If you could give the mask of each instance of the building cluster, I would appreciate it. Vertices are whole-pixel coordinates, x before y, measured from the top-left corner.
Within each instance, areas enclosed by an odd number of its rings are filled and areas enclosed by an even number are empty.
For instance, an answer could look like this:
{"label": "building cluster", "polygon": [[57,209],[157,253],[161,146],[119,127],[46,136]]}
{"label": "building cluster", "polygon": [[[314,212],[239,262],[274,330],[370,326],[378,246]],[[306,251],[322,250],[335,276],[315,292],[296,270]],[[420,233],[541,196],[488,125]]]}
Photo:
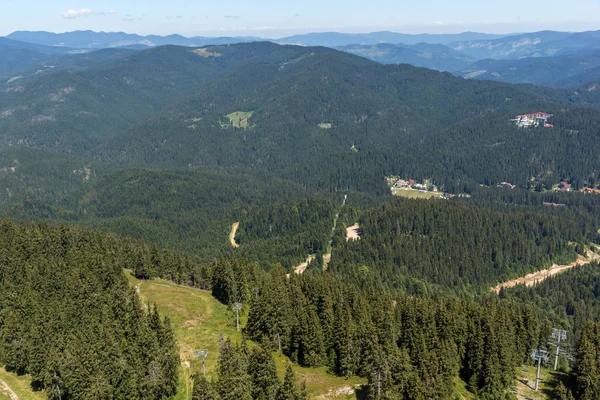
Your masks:
{"label": "building cluster", "polygon": [[409,189],[421,191],[425,191],[438,192],[439,190],[437,186],[431,183],[427,179],[423,183],[419,183],[412,179],[406,180],[396,177],[387,177],[387,182],[394,194],[397,190],[409,190]]}
{"label": "building cluster", "polygon": [[584,194],[600,194],[600,190],[598,189],[596,189],[587,187],[582,190]]}
{"label": "building cluster", "polygon": [[548,119],[554,115],[543,112],[535,112],[537,113],[518,115],[513,119],[511,121],[515,122],[517,126],[524,128],[533,127],[537,127],[542,126],[548,128],[553,127],[553,124],[549,123]]}

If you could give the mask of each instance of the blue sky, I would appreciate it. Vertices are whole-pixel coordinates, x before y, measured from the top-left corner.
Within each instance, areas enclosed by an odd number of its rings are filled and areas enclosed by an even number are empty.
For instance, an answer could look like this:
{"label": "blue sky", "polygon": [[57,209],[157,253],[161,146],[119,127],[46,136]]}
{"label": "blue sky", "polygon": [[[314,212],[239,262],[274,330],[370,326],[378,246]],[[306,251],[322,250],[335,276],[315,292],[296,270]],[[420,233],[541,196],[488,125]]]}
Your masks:
{"label": "blue sky", "polygon": [[275,38],[292,34],[321,31],[362,32],[385,30],[409,33],[454,33],[469,30],[494,33],[520,32],[547,29],[576,31],[600,29],[600,0],[505,0],[501,1],[473,0],[453,2],[446,0],[403,1],[399,0],[305,0],[301,1],[231,0],[214,1],[198,0],[121,0],[0,0],[0,36],[16,30],[45,30],[59,32],[88,29],[146,34],[161,34],[178,33],[189,36],[248,35]]}

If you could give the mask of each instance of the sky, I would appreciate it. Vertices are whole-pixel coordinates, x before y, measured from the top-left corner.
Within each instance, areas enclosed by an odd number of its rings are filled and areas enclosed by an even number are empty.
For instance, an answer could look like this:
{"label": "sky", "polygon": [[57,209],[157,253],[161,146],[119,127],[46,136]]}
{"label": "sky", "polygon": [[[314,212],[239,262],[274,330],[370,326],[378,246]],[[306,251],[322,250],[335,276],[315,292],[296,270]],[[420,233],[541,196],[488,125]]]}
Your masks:
{"label": "sky", "polygon": [[547,29],[569,31],[600,30],[600,0],[476,0],[459,1],[437,0],[408,1],[404,0],[304,0],[300,1],[234,0],[120,0],[0,0],[0,36],[19,30],[44,30],[54,32],[64,32],[76,30],[117,31],[142,34],[166,34],[177,33],[186,36],[253,36],[276,38],[301,33],[331,31],[355,33],[385,30],[406,33],[455,33],[467,31],[490,33],[505,33],[535,31]]}

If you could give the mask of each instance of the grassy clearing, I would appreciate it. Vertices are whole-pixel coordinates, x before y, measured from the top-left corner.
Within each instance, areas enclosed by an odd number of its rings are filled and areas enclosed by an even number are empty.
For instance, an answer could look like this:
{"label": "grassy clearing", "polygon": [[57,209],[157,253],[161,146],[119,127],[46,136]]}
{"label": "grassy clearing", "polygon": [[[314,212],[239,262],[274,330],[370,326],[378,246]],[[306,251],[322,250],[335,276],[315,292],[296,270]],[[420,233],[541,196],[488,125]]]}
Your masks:
{"label": "grassy clearing", "polygon": [[459,378],[455,376],[454,383],[454,392],[452,398],[458,400],[476,400],[476,395],[467,390],[466,383]]}
{"label": "grassy clearing", "polygon": [[541,379],[538,392],[534,392],[536,373],[536,366],[525,366],[517,369],[517,379],[516,383],[517,395],[519,399],[543,400],[547,400],[555,398],[555,394],[554,391],[557,385],[562,381],[566,384],[568,376],[567,374],[556,372],[550,369],[546,369],[542,368],[541,373]]}
{"label": "grassy clearing", "polygon": [[[14,392],[18,396],[19,400],[41,400],[46,399],[44,392],[34,392],[31,387],[31,382],[28,376],[18,376],[12,373],[7,372],[4,368],[0,368],[0,380],[4,381]],[[3,385],[0,384],[0,400],[10,400],[9,394],[3,390]]]}
{"label": "grassy clearing", "polygon": [[202,57],[207,58],[217,58],[222,56],[222,54],[217,52],[212,52],[208,49],[206,48],[202,48],[198,49],[192,50],[193,53]]}
{"label": "grassy clearing", "polygon": [[249,120],[252,116],[254,112],[245,112],[237,111],[232,113],[231,113],[226,116],[229,120],[230,124],[235,128],[241,128],[246,129],[250,127]]}
{"label": "grassy clearing", "polygon": [[23,78],[23,76],[15,76],[11,78],[5,83],[9,84]]}
{"label": "grassy clearing", "polygon": [[[182,365],[182,371],[177,400],[191,399],[191,386],[189,378],[194,372],[201,370],[201,362],[194,357],[194,350],[201,348],[208,349],[210,354],[206,361],[207,378],[215,377],[215,371],[219,341],[221,334],[238,342],[242,340],[241,334],[235,330],[235,314],[225,306],[216,301],[209,292],[185,286],[177,285],[163,280],[143,281],[138,280],[126,272],[131,285],[139,289],[139,293],[142,300],[151,304],[156,303],[161,313],[171,319],[179,343]],[[298,379],[307,381],[307,387],[313,397],[326,396],[319,398],[328,399],[355,399],[356,395],[346,395],[342,393],[365,381],[359,378],[346,379],[328,374],[325,368],[303,368],[296,366],[295,369]],[[289,359],[278,353],[274,353],[279,374],[282,380]],[[246,316],[241,316],[241,324],[245,324]]]}
{"label": "grassy clearing", "polygon": [[422,199],[441,198],[444,194],[440,192],[421,191],[412,189],[407,189],[405,190],[400,190],[396,191],[395,195],[400,197],[404,197],[414,199]]}

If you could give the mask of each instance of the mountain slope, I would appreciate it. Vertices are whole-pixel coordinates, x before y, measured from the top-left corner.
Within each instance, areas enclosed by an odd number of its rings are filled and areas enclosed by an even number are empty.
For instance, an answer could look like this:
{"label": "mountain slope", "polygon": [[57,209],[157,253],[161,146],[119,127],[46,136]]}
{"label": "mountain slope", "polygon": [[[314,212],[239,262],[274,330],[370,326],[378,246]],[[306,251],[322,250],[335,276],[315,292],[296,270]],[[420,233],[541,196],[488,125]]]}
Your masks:
{"label": "mountain slope", "polygon": [[358,55],[385,64],[399,64],[404,63],[419,67],[424,67],[444,71],[455,71],[463,69],[473,62],[472,58],[467,57],[452,49],[443,45],[433,45],[425,43],[421,43],[416,45],[411,46],[400,44],[354,45],[338,47],[339,50]]}
{"label": "mountain slope", "polygon": [[[0,69],[0,86],[6,83],[11,77],[18,76],[22,77],[14,84],[21,84],[25,81],[39,77],[43,75],[64,71],[72,72],[84,69],[131,55],[133,51],[122,49],[103,49],[101,50],[87,52],[80,54],[65,54],[36,56],[26,59],[17,66],[12,65],[10,70],[3,72]],[[1,53],[0,58],[8,54],[6,53]],[[9,87],[9,84],[4,85]]]}
{"label": "mountain slope", "polygon": [[[459,179],[477,179],[480,183],[488,172],[496,182],[499,173],[490,171],[490,163],[475,171],[469,157],[491,152],[484,146],[506,142],[503,138],[519,137],[519,131],[509,122],[515,115],[540,110],[557,113],[571,103],[584,105],[595,102],[595,92],[586,90],[579,93],[458,78],[448,74],[405,65],[385,65],[330,49],[275,45],[269,42],[208,47],[200,49],[169,46],[144,51],[77,71],[46,75],[21,85],[10,85],[0,95],[0,125],[5,145],[23,143],[33,147],[51,149],[97,158],[116,165],[170,168],[194,168],[208,166],[247,173],[273,173],[282,178],[316,189],[336,190],[353,188],[383,194],[387,191],[381,177],[391,173],[400,172],[435,177],[440,183],[453,184]],[[593,133],[584,120],[595,120],[594,110],[568,110],[561,117],[561,127],[551,135],[537,135],[537,145],[550,149],[566,137],[577,151],[586,152],[582,147]],[[433,173],[437,155],[443,148],[457,148],[451,142],[445,147],[446,133],[464,127],[460,140],[479,146],[461,149],[460,159],[446,154],[442,160],[450,169]],[[525,184],[525,175],[550,165],[557,167],[565,163],[566,153],[547,154],[548,159],[542,163],[538,158],[526,170],[512,169],[506,179]],[[561,172],[549,174],[542,181],[563,178],[570,171],[583,181],[595,174],[595,161],[586,159],[572,168],[559,168]],[[522,165],[524,158],[514,159],[514,150],[495,149],[515,165]],[[536,146],[525,143],[520,154],[536,154]],[[570,130],[582,131],[579,137],[566,136]],[[511,141],[510,148],[520,141]]]}
{"label": "mountain slope", "polygon": [[492,58],[493,59],[516,59],[524,57],[538,57],[551,56],[563,54],[572,54],[585,49],[598,49],[599,45],[598,38],[600,31],[593,31],[576,33],[549,31],[535,32],[509,36],[498,39],[489,40],[459,41],[449,44],[450,47],[467,55],[473,58],[478,59]]}
{"label": "mountain slope", "polygon": [[462,52],[473,58],[478,59],[490,58],[497,59],[512,59],[529,56],[540,55],[553,55],[559,51],[559,47],[553,48],[552,43],[569,37],[570,33],[564,32],[546,31],[536,32],[510,36],[498,39],[489,40],[457,41],[448,45],[455,50]]}
{"label": "mountain slope", "polygon": [[[16,70],[30,64],[44,60],[50,55],[55,54],[65,54],[69,49],[56,49],[46,46],[20,42],[1,37],[0,38],[0,75],[7,72]],[[0,85],[4,83],[8,79],[0,79]]]}
{"label": "mountain slope", "polygon": [[459,41],[490,40],[502,37],[507,35],[484,34],[473,32],[466,32],[458,34],[406,34],[384,31],[362,34],[353,34],[332,32],[312,33],[287,37],[275,40],[279,43],[295,44],[309,46],[324,46],[331,47],[346,46],[355,44],[362,45],[373,45],[381,43],[389,43],[393,44],[402,43],[408,45],[418,44],[424,42],[434,44],[447,44]]}
{"label": "mountain slope", "polygon": [[66,71],[45,75],[21,85],[17,82],[4,88],[0,95],[0,126],[3,132],[0,139],[5,144],[23,142],[35,147],[59,148],[63,151],[85,152],[98,143],[99,138],[117,135],[134,124],[149,118],[161,108],[200,82],[208,80],[223,72],[232,65],[236,66],[254,57],[262,58],[265,52],[237,54],[228,57],[182,47],[160,47],[146,51],[134,53],[129,56],[96,60],[79,71]]}
{"label": "mountain slope", "polygon": [[563,87],[581,85],[598,80],[598,76],[591,72],[600,66],[600,51],[587,51],[573,55],[549,57],[532,57],[515,60],[497,60],[487,59],[476,62],[464,70],[455,72],[458,75],[470,78],[493,80],[511,83],[528,83],[553,87]]}
{"label": "mountain slope", "polygon": [[[299,171],[332,155],[345,155],[360,163],[364,162],[363,153],[402,149],[412,142],[464,119],[505,112],[507,120],[520,109],[543,108],[546,100],[515,87],[488,82],[468,81],[449,75],[405,65],[385,66],[326,48],[283,48],[294,52],[296,58],[286,63],[261,63],[234,70],[200,86],[188,99],[178,103],[159,116],[128,131],[103,147],[102,152],[113,159],[130,160],[144,164],[176,167],[204,165],[216,165],[274,171],[300,177]],[[229,118],[236,112],[242,112],[249,116],[245,127],[235,125]],[[351,149],[354,145],[360,151],[353,156]]]}

